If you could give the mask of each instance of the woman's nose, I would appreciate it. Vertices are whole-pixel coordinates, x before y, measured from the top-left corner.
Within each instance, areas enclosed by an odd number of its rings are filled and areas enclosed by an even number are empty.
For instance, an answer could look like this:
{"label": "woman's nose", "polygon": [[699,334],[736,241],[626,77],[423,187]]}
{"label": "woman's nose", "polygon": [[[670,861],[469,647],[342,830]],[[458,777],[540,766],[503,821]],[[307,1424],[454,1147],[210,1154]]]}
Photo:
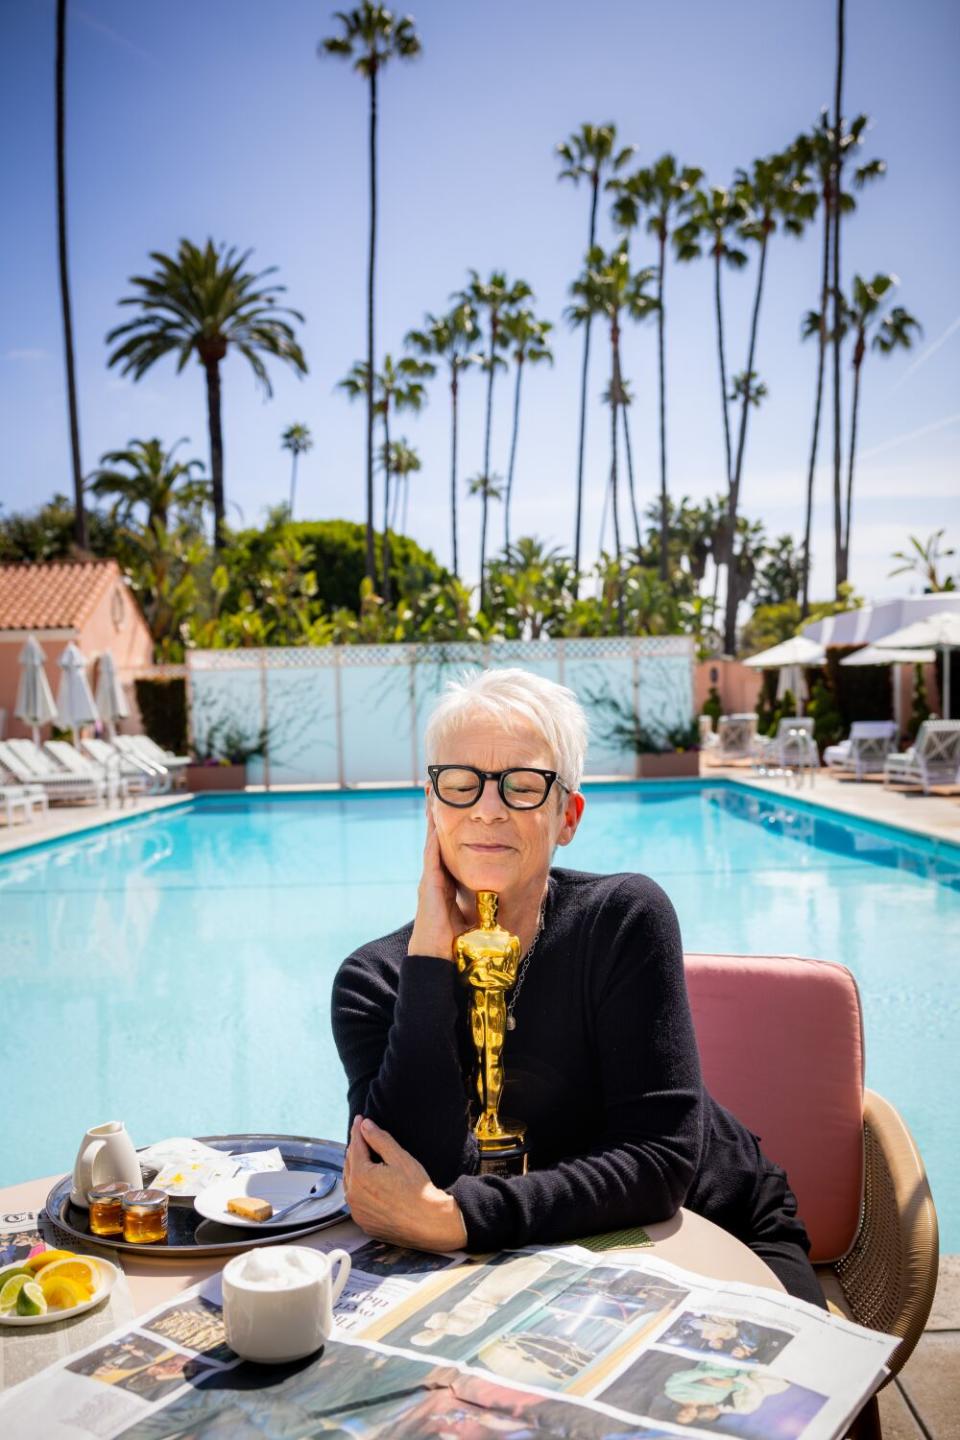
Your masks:
{"label": "woman's nose", "polygon": [[487,779],[480,795],[472,808],[474,813],[478,813],[484,818],[498,818],[506,815],[507,809],[500,796],[497,782],[491,779]]}

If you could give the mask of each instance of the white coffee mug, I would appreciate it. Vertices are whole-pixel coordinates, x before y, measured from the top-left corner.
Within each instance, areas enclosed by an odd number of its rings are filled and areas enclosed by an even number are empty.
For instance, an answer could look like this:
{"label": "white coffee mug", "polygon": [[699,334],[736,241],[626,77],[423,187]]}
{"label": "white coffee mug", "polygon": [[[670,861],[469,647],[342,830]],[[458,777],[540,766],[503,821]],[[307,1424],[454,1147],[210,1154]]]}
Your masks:
{"label": "white coffee mug", "polygon": [[333,1306],[339,1297],[351,1270],[350,1256],[340,1248],[326,1253],[303,1246],[290,1245],[249,1252],[231,1258],[222,1272],[223,1314],[227,1343],[241,1358],[264,1363],[283,1363],[298,1360],[317,1351],[334,1329]]}
{"label": "white coffee mug", "polygon": [[73,1172],[71,1204],[83,1208],[88,1208],[87,1192],[96,1185],[122,1181],[134,1188],[140,1188],[143,1183],[140,1164],[132,1141],[122,1121],[111,1121],[88,1129],[78,1151]]}

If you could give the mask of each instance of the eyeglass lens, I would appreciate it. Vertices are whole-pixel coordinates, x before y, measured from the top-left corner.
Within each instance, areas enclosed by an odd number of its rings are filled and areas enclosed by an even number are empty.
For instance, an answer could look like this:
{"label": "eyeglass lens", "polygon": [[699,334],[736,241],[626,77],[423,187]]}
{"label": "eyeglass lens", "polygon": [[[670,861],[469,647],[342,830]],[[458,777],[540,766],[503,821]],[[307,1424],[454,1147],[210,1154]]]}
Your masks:
{"label": "eyeglass lens", "polygon": [[[513,808],[534,808],[542,803],[549,787],[549,782],[545,776],[533,770],[514,769],[503,773],[503,794],[507,804]],[[437,794],[441,801],[462,805],[471,804],[479,797],[483,781],[472,770],[456,768],[440,771],[436,783]]]}

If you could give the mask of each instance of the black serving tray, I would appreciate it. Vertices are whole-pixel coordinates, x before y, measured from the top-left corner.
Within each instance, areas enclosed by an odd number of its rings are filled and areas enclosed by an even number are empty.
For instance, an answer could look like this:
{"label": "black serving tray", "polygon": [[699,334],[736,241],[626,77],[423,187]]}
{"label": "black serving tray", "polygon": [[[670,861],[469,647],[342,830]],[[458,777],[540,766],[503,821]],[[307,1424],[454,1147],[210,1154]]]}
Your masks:
{"label": "black serving tray", "polygon": [[[44,1228],[52,1231],[55,1242],[67,1248],[75,1242],[136,1255],[141,1258],[179,1260],[231,1254],[250,1248],[289,1242],[337,1224],[350,1216],[346,1205],[319,1221],[262,1231],[218,1224],[202,1218],[190,1203],[170,1203],[167,1241],[154,1244],[134,1244],[124,1241],[122,1236],[94,1236],[89,1230],[88,1211],[71,1204],[72,1175],[66,1175],[54,1185],[47,1198],[43,1218]],[[333,1171],[342,1176],[344,1145],[322,1139],[269,1133],[243,1134],[194,1137],[212,1148],[232,1153],[242,1153],[278,1147],[288,1170],[321,1173]],[[145,1183],[156,1170],[143,1166]]]}

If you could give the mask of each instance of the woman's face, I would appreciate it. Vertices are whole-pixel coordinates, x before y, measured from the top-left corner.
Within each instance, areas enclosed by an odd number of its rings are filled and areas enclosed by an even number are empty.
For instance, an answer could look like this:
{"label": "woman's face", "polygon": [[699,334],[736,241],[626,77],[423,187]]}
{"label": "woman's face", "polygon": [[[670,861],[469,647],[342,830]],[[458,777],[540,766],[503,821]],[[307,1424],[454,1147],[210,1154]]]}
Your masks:
{"label": "woman's face", "polygon": [[[428,805],[436,823],[443,861],[456,880],[469,890],[494,889],[504,898],[519,897],[528,889],[539,891],[544,884],[555,846],[568,844],[576,831],[584,804],[582,795],[571,795],[556,783],[542,806],[533,810],[513,810],[502,802],[495,782],[488,781],[475,805],[461,809],[440,802],[427,784]],[[488,772],[526,766],[556,770],[556,760],[542,735],[532,727],[508,732],[495,718],[478,717],[446,739],[435,759],[438,764],[467,764]]]}

